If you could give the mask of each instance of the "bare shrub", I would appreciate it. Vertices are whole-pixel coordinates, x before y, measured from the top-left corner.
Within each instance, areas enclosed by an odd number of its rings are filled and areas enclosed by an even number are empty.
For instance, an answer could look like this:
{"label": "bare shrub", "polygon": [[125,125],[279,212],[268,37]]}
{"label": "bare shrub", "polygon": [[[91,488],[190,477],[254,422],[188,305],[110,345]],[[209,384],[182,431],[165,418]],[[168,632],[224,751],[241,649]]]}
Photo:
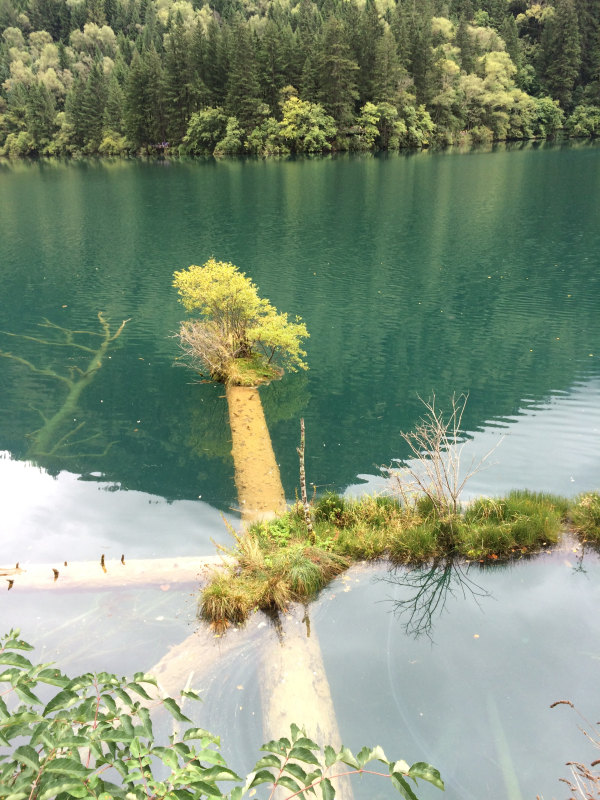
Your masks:
{"label": "bare shrub", "polygon": [[[600,796],[600,772],[591,768],[600,766],[600,758],[591,762],[589,766],[580,762],[570,761],[565,764],[571,768],[571,779],[561,778],[560,780],[568,786],[571,793],[568,800],[598,800]],[[560,700],[553,703],[549,708],[554,708],[560,705],[566,705],[574,709],[586,727],[579,726],[582,732],[595,748],[600,749],[600,723],[593,724],[581,714],[571,701],[565,700]]]}
{"label": "bare shrub", "polygon": [[227,366],[235,356],[225,345],[222,334],[217,325],[209,321],[188,320],[181,323],[178,335],[179,343],[182,350],[181,361],[191,368],[200,372],[206,372],[217,380],[224,378],[227,373]]}
{"label": "bare shrub", "polygon": [[477,473],[499,444],[501,439],[481,458],[472,460],[466,468],[462,462],[462,451],[468,441],[462,428],[462,420],[469,395],[452,396],[450,412],[447,416],[437,408],[435,394],[428,402],[419,397],[426,410],[412,432],[401,432],[402,437],[409,447],[412,457],[401,462],[400,468],[392,467],[385,468],[393,482],[395,490],[406,504],[412,502],[419,496],[426,496],[431,502],[437,514],[442,517],[457,513],[460,503],[460,496],[468,480]]}

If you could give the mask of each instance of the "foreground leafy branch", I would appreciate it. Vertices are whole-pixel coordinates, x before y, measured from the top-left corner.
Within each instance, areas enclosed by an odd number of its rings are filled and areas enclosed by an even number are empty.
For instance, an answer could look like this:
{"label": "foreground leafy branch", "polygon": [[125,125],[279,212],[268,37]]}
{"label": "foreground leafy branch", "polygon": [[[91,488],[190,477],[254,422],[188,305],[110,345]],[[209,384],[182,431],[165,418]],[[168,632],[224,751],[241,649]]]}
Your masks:
{"label": "foreground leafy branch", "polygon": [[[439,771],[423,761],[410,766],[404,761],[389,761],[380,747],[362,749],[356,756],[345,746],[337,752],[328,745],[323,750],[296,725],[291,726],[290,737],[268,742],[260,748],[265,752],[245,780],[228,767],[219,750],[219,738],[198,727],[182,712],[181,699],[199,700],[194,691],[182,691],[180,698],[160,697],[154,677],[137,672],[131,681],[106,672],[85,674],[72,679],[50,664],[33,665],[22,652],[34,649],[21,638],[17,629],[0,638],[0,748],[0,800],[62,800],[92,797],[98,800],[194,800],[205,797],[226,797],[236,800],[263,784],[270,788],[269,798],[273,797],[278,786],[288,791],[287,799],[316,795],[317,786],[324,800],[335,798],[335,781],[344,776],[370,774],[384,777],[407,800],[417,800],[410,782],[420,779],[444,789]],[[189,725],[181,735],[173,734],[165,744],[156,743],[150,711],[161,707],[178,722]],[[34,692],[40,688],[57,687],[53,696],[45,702]],[[226,794],[219,785],[227,781],[236,785]],[[385,768],[367,768],[371,762],[379,762]]]}

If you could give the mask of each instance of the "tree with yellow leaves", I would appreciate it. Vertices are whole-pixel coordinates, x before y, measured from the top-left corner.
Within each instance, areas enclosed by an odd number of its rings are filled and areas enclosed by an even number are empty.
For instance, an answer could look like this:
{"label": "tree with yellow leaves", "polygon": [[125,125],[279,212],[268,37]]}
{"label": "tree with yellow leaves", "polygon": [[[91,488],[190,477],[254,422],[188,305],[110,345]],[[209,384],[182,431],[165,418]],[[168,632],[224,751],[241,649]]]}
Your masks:
{"label": "tree with yellow leaves", "polygon": [[174,272],[174,284],[187,311],[200,313],[200,318],[182,322],[178,336],[187,363],[193,368],[208,372],[212,379],[230,384],[252,385],[281,376],[285,367],[293,371],[308,368],[303,358],[306,354],[302,347],[302,340],[309,336],[306,326],[298,316],[292,322],[286,313],[281,313],[267,300],[259,297],[256,285],[232,263],[211,259],[201,266],[192,265],[188,269]]}

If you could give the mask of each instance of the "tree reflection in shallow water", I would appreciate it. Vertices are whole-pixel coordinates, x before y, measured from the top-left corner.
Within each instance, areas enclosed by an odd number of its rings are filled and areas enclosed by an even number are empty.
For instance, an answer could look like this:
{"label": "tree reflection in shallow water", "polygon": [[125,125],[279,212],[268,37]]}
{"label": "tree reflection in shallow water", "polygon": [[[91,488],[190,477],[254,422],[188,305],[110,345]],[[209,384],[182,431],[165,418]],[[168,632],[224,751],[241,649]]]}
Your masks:
{"label": "tree reflection in shallow water", "polygon": [[470,595],[479,604],[479,599],[490,597],[490,593],[469,577],[470,565],[465,565],[454,559],[440,559],[427,566],[410,569],[400,568],[393,568],[387,576],[379,580],[404,589],[402,598],[393,600],[395,614],[404,620],[404,629],[407,635],[417,638],[424,635],[432,639],[434,620],[444,612],[449,594],[452,598],[462,595],[465,599]]}

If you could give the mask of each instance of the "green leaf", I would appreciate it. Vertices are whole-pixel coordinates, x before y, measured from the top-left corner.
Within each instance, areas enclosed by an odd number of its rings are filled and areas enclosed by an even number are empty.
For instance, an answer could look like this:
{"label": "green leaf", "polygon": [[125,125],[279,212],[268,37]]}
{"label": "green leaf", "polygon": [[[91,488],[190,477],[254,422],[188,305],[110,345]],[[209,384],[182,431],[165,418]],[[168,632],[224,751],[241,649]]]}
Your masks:
{"label": "green leaf", "polygon": [[130,742],[133,736],[125,731],[119,728],[114,728],[106,731],[102,733],[102,740],[106,742],[120,742],[125,743]]}
{"label": "green leaf", "polygon": [[20,654],[7,651],[0,653],[0,665],[7,665],[19,667],[23,669],[33,669],[33,666],[29,660]]}
{"label": "green leaf", "polygon": [[290,777],[283,775],[278,779],[277,784],[279,786],[283,786],[288,789],[295,793],[303,789],[303,787]]}
{"label": "green leaf", "polygon": [[226,763],[222,755],[217,751],[212,750],[208,749],[202,749],[198,751],[194,750],[193,754],[194,758],[198,761],[205,761],[211,764],[217,764],[215,765],[225,766]]}
{"label": "green leaf", "polygon": [[202,728],[195,728],[188,728],[183,735],[182,740],[185,741],[192,739],[208,739],[218,745],[221,743],[219,737],[215,737],[206,730]]}
{"label": "green leaf", "polygon": [[317,765],[320,763],[312,751],[304,747],[294,746],[289,753],[289,757],[311,764]]}
{"label": "green leaf", "polygon": [[123,713],[119,717],[120,726],[124,733],[131,738],[135,735],[133,723],[131,718],[129,715]]}
{"label": "green leaf", "polygon": [[330,745],[326,745],[324,750],[325,758],[325,763],[326,767],[332,766],[338,759],[337,755],[334,749]]}
{"label": "green leaf", "polygon": [[127,708],[131,708],[133,701],[129,694],[122,689],[118,687],[113,687],[112,690],[115,695]]}
{"label": "green leaf", "polygon": [[156,686],[158,685],[155,677],[150,674],[145,673],[141,672],[136,672],[133,676],[133,681],[140,683],[147,683]]}
{"label": "green leaf", "polygon": [[408,774],[410,768],[408,764],[405,760],[402,759],[394,762],[389,762],[390,774],[397,772],[404,774]]}
{"label": "green leaf", "polygon": [[218,766],[213,766],[204,771],[204,780],[216,781],[233,780],[239,781],[242,780],[235,772],[227,767]]}
{"label": "green leaf", "polygon": [[44,683],[58,686],[63,688],[69,684],[69,680],[65,675],[61,674],[59,670],[55,668],[47,668],[38,673],[37,680]]}
{"label": "green leaf", "polygon": [[39,756],[35,749],[28,745],[22,745],[15,750],[14,757],[21,763],[25,764],[33,769],[37,771],[39,768]]}
{"label": "green leaf", "polygon": [[115,769],[121,776],[122,778],[126,780],[128,775],[128,769],[124,762],[120,759],[115,759],[112,763],[112,765]]}
{"label": "green leaf", "polygon": [[140,745],[139,738],[135,736],[131,741],[130,746],[130,750],[132,758],[139,758],[145,751],[145,747],[143,750]]}
{"label": "green leaf", "polygon": [[[66,794],[66,798],[84,798],[90,796],[90,792],[87,786],[83,783],[77,788],[73,787],[69,789],[69,793]],[[115,800],[112,797],[111,800]]]}
{"label": "green leaf", "polygon": [[265,767],[270,767],[279,768],[281,763],[281,758],[273,754],[269,754],[261,758],[255,765],[254,769],[255,771]]}
{"label": "green leaf", "polygon": [[320,750],[319,745],[312,740],[306,737],[300,737],[294,744],[294,746],[299,747],[304,747],[308,748],[312,750]]}
{"label": "green leaf", "polygon": [[15,791],[5,796],[5,800],[24,800],[24,798],[28,798],[30,795],[30,787],[26,787],[26,788],[20,791]]}
{"label": "green leaf", "polygon": [[115,701],[113,697],[109,694],[102,694],[101,699],[104,703],[108,711],[113,715],[117,715],[117,706]]}
{"label": "green leaf", "polygon": [[[12,638],[4,644],[6,648],[17,649],[21,650],[30,651],[34,650],[34,646],[31,645],[23,640],[16,638]],[[16,635],[18,638],[18,633]]]}
{"label": "green leaf", "polygon": [[215,786],[205,782],[201,780],[194,780],[190,783],[193,783],[194,788],[199,790],[210,796],[221,797],[223,796],[219,789]]}
{"label": "green leaf", "polygon": [[106,686],[111,686],[119,685],[120,681],[118,679],[114,674],[103,671],[95,674],[96,681],[100,684]]}
{"label": "green leaf", "polygon": [[0,697],[0,717],[3,718],[8,717],[9,715],[8,707],[2,697]]}
{"label": "green leaf", "polygon": [[[254,787],[263,783],[274,783],[274,777],[271,773],[266,770],[258,770],[253,776],[251,781],[247,786],[247,790],[254,788]],[[249,778],[252,774],[250,772]]]}
{"label": "green leaf", "polygon": [[162,701],[165,708],[170,712],[176,721],[190,722],[191,724],[191,720],[182,713],[180,708],[176,702],[176,701],[171,698],[166,698]]}
{"label": "green leaf", "polygon": [[32,722],[42,722],[43,718],[34,712],[26,711],[17,712],[5,719],[0,724],[0,730],[5,730],[8,728],[21,725],[25,725],[29,726]]}
{"label": "green leaf", "polygon": [[378,760],[386,765],[390,763],[380,745],[378,745],[371,750],[370,759],[368,760]]}
{"label": "green leaf", "polygon": [[168,767],[172,770],[179,769],[179,760],[177,755],[172,748],[157,746],[152,751],[153,755],[157,757]]}
{"label": "green leaf", "polygon": [[282,753],[287,753],[287,752],[291,746],[290,742],[287,738],[283,737],[276,741],[272,740],[265,744],[260,747],[260,750],[264,751],[268,751]]}
{"label": "green leaf", "polygon": [[67,686],[68,689],[74,692],[78,692],[82,689],[86,688],[94,684],[94,677],[91,673],[87,673],[71,680]]}
{"label": "green leaf", "polygon": [[186,745],[181,742],[173,742],[173,750],[180,756],[186,760],[190,753],[190,748]]}
{"label": "green leaf", "polygon": [[357,760],[360,768],[364,767],[365,764],[371,759],[371,755],[372,751],[365,746],[361,749],[357,755]]}
{"label": "green leaf", "polygon": [[148,709],[144,707],[140,707],[137,712],[140,722],[143,733],[148,739],[153,739],[153,730],[152,723],[150,717],[150,713]]}
{"label": "green leaf", "polygon": [[22,672],[15,668],[11,668],[0,673],[0,683],[12,683],[14,679],[18,679],[21,676]]}
{"label": "green leaf", "polygon": [[289,772],[295,779],[302,781],[305,786],[307,782],[306,780],[307,774],[305,770],[298,764],[292,762],[288,762],[284,767],[284,771]]}
{"label": "green leaf", "polygon": [[292,723],[290,727],[291,729],[292,742],[295,743],[299,736],[303,733],[299,727],[294,723]]}
{"label": "green leaf", "polygon": [[74,691],[70,689],[65,689],[56,695],[45,707],[42,714],[46,717],[55,710],[67,708],[73,705],[80,700],[79,695]]}
{"label": "green leaf", "polygon": [[83,777],[89,774],[91,770],[87,769],[81,762],[73,758],[65,757],[59,757],[48,761],[44,766],[44,771],[51,773],[58,773],[62,775],[74,777],[79,776]]}
{"label": "green leaf", "polygon": [[243,790],[240,786],[236,787],[231,791],[230,796],[231,800],[241,800],[241,799],[243,795]]}
{"label": "green leaf", "polygon": [[403,797],[407,800],[418,800],[418,799],[405,779],[398,773],[392,773],[391,778],[392,784]]}
{"label": "green leaf", "polygon": [[202,699],[196,692],[189,690],[182,690],[181,692],[181,696],[184,697],[192,699],[198,701],[202,701]]}
{"label": "green leaf", "polygon": [[338,755],[338,760],[348,765],[358,769],[359,768],[359,764],[350,749],[344,746],[343,745]]}
{"label": "green leaf", "polygon": [[14,683],[14,689],[19,698],[24,702],[37,705],[41,705],[42,701],[36,696],[26,684],[22,683]]}
{"label": "green leaf", "polygon": [[73,780],[72,778],[64,777],[56,778],[48,781],[44,781],[39,793],[37,796],[37,800],[48,800],[63,792],[69,792],[76,791],[81,785],[81,780]]}
{"label": "green leaf", "polygon": [[131,690],[135,692],[147,700],[152,700],[152,699],[143,686],[138,683],[133,682],[126,685],[126,688]]}
{"label": "green leaf", "polygon": [[332,800],[335,796],[335,790],[332,783],[330,779],[324,778],[320,785],[320,787],[322,794],[323,800]]}
{"label": "green leaf", "polygon": [[439,771],[429,764],[425,762],[415,762],[410,768],[407,775],[412,778],[419,778],[431,783],[443,791],[445,789],[443,780],[441,778]]}

